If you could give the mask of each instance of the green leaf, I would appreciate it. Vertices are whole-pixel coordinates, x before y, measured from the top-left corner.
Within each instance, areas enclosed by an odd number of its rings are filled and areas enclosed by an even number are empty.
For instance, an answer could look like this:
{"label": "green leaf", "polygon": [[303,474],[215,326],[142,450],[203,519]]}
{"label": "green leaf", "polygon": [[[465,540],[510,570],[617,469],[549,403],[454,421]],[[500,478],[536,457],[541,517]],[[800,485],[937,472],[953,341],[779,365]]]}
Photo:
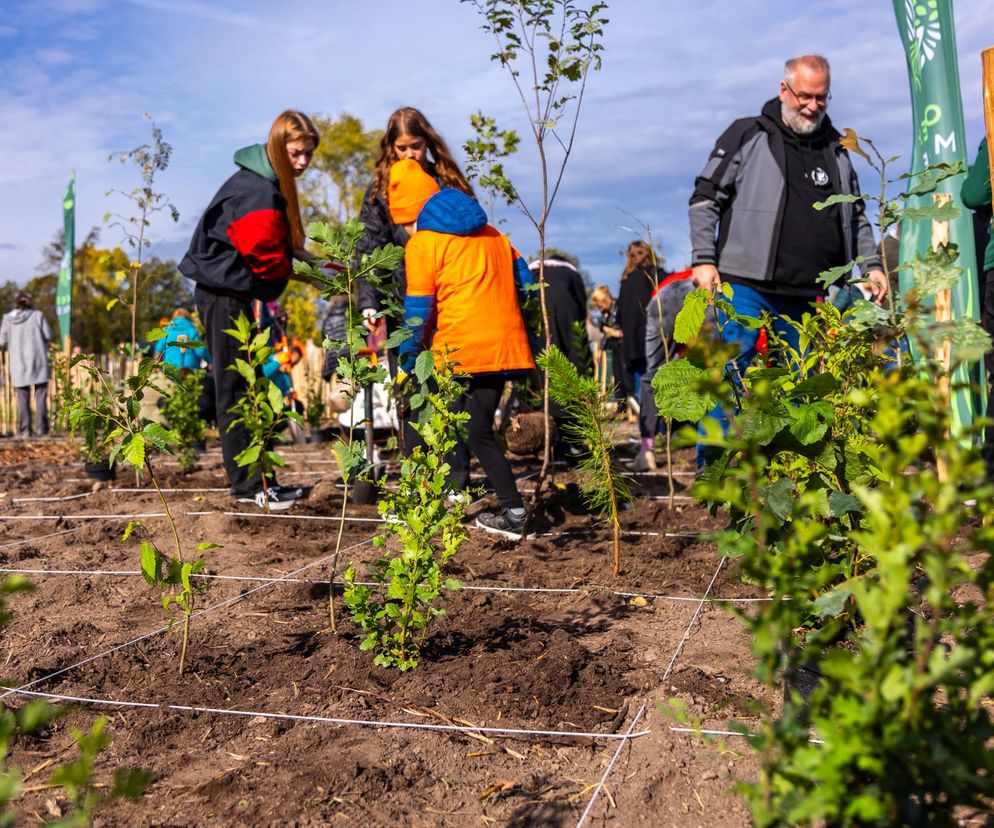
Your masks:
{"label": "green leaf", "polygon": [[142,541],[140,548],[141,562],[141,569],[143,576],[148,583],[153,586],[159,585],[161,578],[161,564],[162,558],[160,553],[150,541]]}
{"label": "green leaf", "polygon": [[791,409],[792,421],[790,427],[791,434],[803,445],[807,446],[819,441],[823,438],[834,418],[834,408],[823,400],[808,404],[803,404]]}
{"label": "green leaf", "polygon": [[699,334],[705,318],[710,299],[708,291],[698,289],[688,293],[685,298],[683,306],[676,316],[674,324],[674,340],[679,343],[686,343],[691,339]]}
{"label": "green leaf", "polygon": [[123,445],[121,451],[124,461],[128,463],[137,469],[141,469],[144,465],[146,444],[145,439],[141,434],[133,434]]}
{"label": "green leaf", "polygon": [[813,608],[817,615],[823,618],[830,617],[836,617],[844,611],[848,600],[851,594],[851,590],[845,586],[840,586],[830,591],[823,593],[816,598],[813,603]]}
{"label": "green leaf", "polygon": [[161,328],[153,328],[145,333],[145,341],[152,342],[158,341],[166,337],[166,330],[160,327]]}
{"label": "green leaf", "polygon": [[782,478],[772,484],[761,488],[760,493],[765,500],[767,508],[782,521],[789,517],[793,509],[795,488],[793,482],[786,478]]}
{"label": "green leaf", "polygon": [[809,377],[795,387],[790,393],[790,398],[795,400],[803,397],[822,398],[836,391],[840,387],[837,379],[830,373],[826,372]]}
{"label": "green leaf", "polygon": [[756,411],[745,411],[740,418],[743,436],[756,441],[761,445],[769,445],[784,427],[788,426],[792,421],[790,416],[760,410]]}
{"label": "green leaf", "polygon": [[932,324],[927,330],[926,336],[934,345],[938,345],[945,339],[949,339],[952,345],[954,362],[971,362],[979,360],[987,353],[991,351],[991,337],[980,325],[970,318],[960,318],[943,323]]}
{"label": "green leaf", "polygon": [[420,383],[425,384],[435,371],[435,363],[433,351],[422,351],[417,357],[413,373]]}
{"label": "green leaf", "polygon": [[284,407],[284,395],[280,388],[274,383],[270,381],[267,394],[269,405],[274,413],[282,412]]}
{"label": "green leaf", "polygon": [[845,264],[822,271],[818,275],[816,282],[826,289],[841,279],[850,275],[855,266],[865,261],[865,257],[860,256],[855,259]]}
{"label": "green leaf", "polygon": [[832,491],[829,495],[828,499],[832,517],[840,517],[849,513],[857,513],[861,511],[861,504],[857,497],[853,495],[837,491]]}
{"label": "green leaf", "polygon": [[943,204],[927,204],[917,207],[907,207],[904,211],[904,219],[911,221],[923,221],[946,222],[952,221],[961,217],[962,211],[951,201]]}
{"label": "green leaf", "polygon": [[449,590],[458,590],[462,588],[461,582],[454,578],[448,578],[443,583],[444,587]]}
{"label": "green leaf", "polygon": [[698,392],[697,388],[710,377],[709,371],[699,368],[686,359],[678,359],[662,365],[653,378],[652,385],[659,414],[677,421],[698,422],[715,406],[716,400],[711,394]]}
{"label": "green leaf", "polygon": [[815,210],[821,211],[831,206],[842,203],[853,203],[864,199],[864,195],[846,194],[833,194],[823,201],[816,202],[812,205]]}

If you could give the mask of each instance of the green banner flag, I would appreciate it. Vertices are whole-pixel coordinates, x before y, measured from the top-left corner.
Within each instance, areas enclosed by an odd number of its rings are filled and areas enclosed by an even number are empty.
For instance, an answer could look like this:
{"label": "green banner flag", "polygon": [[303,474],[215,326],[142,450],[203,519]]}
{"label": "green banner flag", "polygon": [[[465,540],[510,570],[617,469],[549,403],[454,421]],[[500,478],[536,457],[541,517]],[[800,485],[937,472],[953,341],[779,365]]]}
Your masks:
{"label": "green banner flag", "polygon": [[68,184],[63,200],[64,222],[64,250],[59,272],[56,294],[56,311],[62,342],[70,335],[72,310],[72,290],[74,271],[75,213],[75,173],[73,173]]}
{"label": "green banner flag", "polygon": [[[914,135],[911,173],[920,172],[930,165],[968,161],[958,69],[952,0],[893,0],[898,28],[907,57],[911,91]],[[960,280],[952,289],[952,318],[980,320],[979,289],[972,220],[969,211],[963,207],[960,196],[964,175],[956,175],[939,184],[938,192],[950,194],[961,215],[949,222],[949,242],[958,247],[958,265],[963,271]],[[901,227],[900,262],[912,261],[917,253],[924,253],[931,245],[931,223],[904,221]],[[952,415],[954,432],[959,432],[983,414],[985,400],[981,394],[961,390],[953,392]],[[983,384],[983,366],[979,361],[968,369],[959,368],[952,378],[954,384],[971,380],[980,388]],[[911,287],[911,274],[901,272],[902,294]],[[932,195],[922,197],[931,203]]]}

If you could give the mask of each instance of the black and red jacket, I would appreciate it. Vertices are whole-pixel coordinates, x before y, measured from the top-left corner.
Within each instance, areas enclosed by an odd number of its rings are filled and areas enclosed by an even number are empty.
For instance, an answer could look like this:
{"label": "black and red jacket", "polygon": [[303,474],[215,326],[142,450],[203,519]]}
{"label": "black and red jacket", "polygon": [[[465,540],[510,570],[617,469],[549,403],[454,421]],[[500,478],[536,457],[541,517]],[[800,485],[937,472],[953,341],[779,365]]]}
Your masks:
{"label": "black and red jacket", "polygon": [[263,144],[242,148],[234,156],[239,168],[220,188],[197,225],[188,251],[179,265],[180,271],[206,290],[266,301],[275,300],[284,290],[292,270],[292,249],[286,213],[286,202],[280,191],[276,174],[267,157]]}

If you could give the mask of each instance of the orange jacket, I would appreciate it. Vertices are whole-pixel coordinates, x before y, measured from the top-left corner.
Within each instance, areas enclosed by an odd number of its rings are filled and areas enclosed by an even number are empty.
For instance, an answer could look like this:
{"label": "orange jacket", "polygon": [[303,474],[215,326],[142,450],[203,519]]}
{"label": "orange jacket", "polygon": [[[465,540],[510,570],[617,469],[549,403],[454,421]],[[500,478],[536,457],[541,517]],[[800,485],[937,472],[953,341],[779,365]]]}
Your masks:
{"label": "orange jacket", "polygon": [[405,321],[413,336],[400,347],[401,365],[409,371],[418,352],[428,348],[438,353],[448,348],[460,372],[471,374],[530,370],[535,366],[519,304],[524,288],[532,281],[526,266],[505,235],[486,223],[486,216],[475,200],[457,190],[445,188],[431,198],[418,216],[418,230],[410,239],[405,250],[406,275]]}

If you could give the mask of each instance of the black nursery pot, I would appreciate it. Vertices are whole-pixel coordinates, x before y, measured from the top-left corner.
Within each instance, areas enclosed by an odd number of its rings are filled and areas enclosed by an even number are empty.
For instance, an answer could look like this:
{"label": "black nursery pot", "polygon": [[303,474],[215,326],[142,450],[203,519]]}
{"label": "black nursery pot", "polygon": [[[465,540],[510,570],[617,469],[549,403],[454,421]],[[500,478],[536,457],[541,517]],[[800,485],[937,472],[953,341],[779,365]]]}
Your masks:
{"label": "black nursery pot", "polygon": [[205,439],[201,440],[190,442],[190,448],[198,452],[205,452],[207,448],[207,443]]}
{"label": "black nursery pot", "polygon": [[332,429],[326,428],[320,429],[312,429],[311,433],[307,435],[306,440],[307,443],[322,443],[331,441],[333,434]]}
{"label": "black nursery pot", "polygon": [[96,463],[84,463],[84,471],[87,477],[99,481],[108,481],[116,479],[115,467],[109,464],[107,460]]}

